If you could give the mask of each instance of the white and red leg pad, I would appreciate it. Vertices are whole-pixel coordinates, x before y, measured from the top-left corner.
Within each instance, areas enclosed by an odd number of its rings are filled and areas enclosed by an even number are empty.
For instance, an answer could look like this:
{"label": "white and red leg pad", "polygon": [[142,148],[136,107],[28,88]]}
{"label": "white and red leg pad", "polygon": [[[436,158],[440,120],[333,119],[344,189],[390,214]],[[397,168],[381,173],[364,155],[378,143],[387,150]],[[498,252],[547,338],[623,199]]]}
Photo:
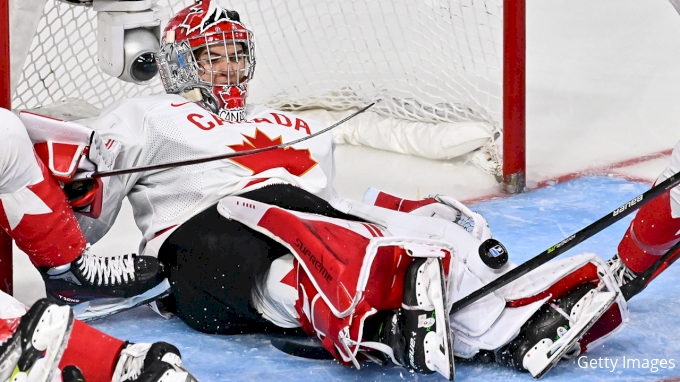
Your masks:
{"label": "white and red leg pad", "polygon": [[34,265],[39,266],[54,266],[70,263],[82,253],[86,245],[86,241],[63,192],[56,181],[39,159],[31,158],[39,169],[34,178],[28,185],[8,194],[0,194],[0,225],[15,241],[18,247],[27,254]]}
{"label": "white and red leg pad", "polygon": [[[586,283],[596,284],[597,288],[590,291],[577,302],[570,312],[565,312],[569,315],[570,329],[557,340],[549,339],[544,339],[538,343],[524,356],[524,367],[535,377],[540,377],[559,361],[568,352],[573,351],[575,345],[579,344],[581,354],[586,351],[588,347],[596,346],[622,329],[628,321],[628,309],[626,303],[621,294],[618,286],[605,263],[597,255],[583,254],[575,257],[556,262],[550,266],[537,269],[550,276],[551,269],[558,270],[560,266],[570,265],[566,262],[571,261],[571,266],[584,264],[562,276],[546,288],[538,293],[521,298],[508,301],[508,308],[517,308],[543,299],[548,303],[569,293],[577,287]],[[587,261],[579,264],[578,260]]]}
{"label": "white and red leg pad", "polygon": [[[452,322],[457,340],[454,345],[455,355],[469,359],[481,349],[494,350],[506,344],[514,337],[529,318],[545,303],[565,295],[578,286],[587,283],[597,285],[600,292],[613,292],[618,294],[613,305],[584,337],[584,341],[579,343],[585,348],[593,348],[624,328],[628,321],[628,307],[620,292],[619,288],[604,261],[595,254],[586,253],[549,262],[495,292],[493,295],[506,301],[505,306],[483,332],[472,332],[466,328],[473,327],[475,317],[482,318],[485,312],[483,303],[476,307],[472,305],[453,315]],[[490,311],[494,305],[490,305],[486,310]]]}
{"label": "white and red leg pad", "polygon": [[630,270],[638,274],[643,272],[648,268],[680,239],[680,218],[674,218],[672,214],[670,189],[661,195],[642,207],[638,212],[628,228],[618,247],[618,253],[621,259]]}
{"label": "white and red leg pad", "polygon": [[406,272],[414,257],[433,257],[442,258],[444,269],[449,269],[454,248],[445,242],[393,236],[383,228],[373,224],[329,218],[313,214],[289,211],[273,206],[230,195],[218,203],[218,212],[227,218],[238,221],[274,239],[289,249],[297,261],[295,279],[299,295],[295,305],[303,329],[310,335],[318,336],[326,349],[344,364],[354,363],[358,367],[357,355],[363,341],[363,324],[366,318],[380,311],[400,308],[403,300],[403,285]]}
{"label": "white and red leg pad", "polygon": [[462,203],[451,197],[442,195],[438,195],[420,200],[411,200],[400,198],[374,188],[370,188],[364,193],[363,202],[367,204],[420,216],[435,217],[456,223],[464,228],[475,237],[483,241],[492,237],[491,231],[487,221],[481,214],[474,212]]}

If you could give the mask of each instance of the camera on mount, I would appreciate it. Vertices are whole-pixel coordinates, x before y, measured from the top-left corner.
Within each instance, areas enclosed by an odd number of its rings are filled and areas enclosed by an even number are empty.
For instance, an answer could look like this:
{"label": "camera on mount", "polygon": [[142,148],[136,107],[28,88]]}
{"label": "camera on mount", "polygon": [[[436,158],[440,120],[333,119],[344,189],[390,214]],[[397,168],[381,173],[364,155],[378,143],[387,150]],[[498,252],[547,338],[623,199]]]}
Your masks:
{"label": "camera on mount", "polygon": [[165,23],[170,17],[170,9],[157,6],[157,0],[61,0],[62,2],[75,5],[91,6],[97,13],[97,51],[98,65],[104,73],[128,82],[139,84],[150,83],[159,72],[155,60],[155,55],[159,47],[160,35]]}

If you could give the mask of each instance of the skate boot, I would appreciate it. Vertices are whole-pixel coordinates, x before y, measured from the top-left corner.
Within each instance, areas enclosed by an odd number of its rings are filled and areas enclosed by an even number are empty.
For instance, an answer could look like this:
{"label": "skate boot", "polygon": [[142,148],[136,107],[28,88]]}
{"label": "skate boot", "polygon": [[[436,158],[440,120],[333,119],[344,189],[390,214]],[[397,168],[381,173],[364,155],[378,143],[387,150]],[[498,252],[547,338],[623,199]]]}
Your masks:
{"label": "skate boot", "polygon": [[454,363],[452,347],[452,336],[450,328],[450,320],[446,310],[445,290],[441,260],[417,258],[407,271],[404,286],[404,294],[402,308],[387,317],[379,333],[379,341],[391,348],[393,354],[387,354],[393,362],[418,373],[429,374],[438,372],[448,379],[453,381],[454,375]]}
{"label": "skate boot", "polygon": [[161,277],[161,266],[156,258],[131,254],[113,257],[97,256],[86,250],[71,263],[55,267],[41,269],[41,274],[45,283],[46,291],[48,297],[62,304],[72,305],[77,319],[85,321],[103,317],[135,307],[161,298],[169,294],[169,282]]}
{"label": "skate boot", "polygon": [[81,371],[78,367],[72,365],[68,365],[63,368],[62,373],[62,382],[86,382],[84,377]]}
{"label": "skate boot", "polygon": [[527,370],[537,379],[549,371],[560,359],[578,356],[581,350],[579,341],[588,330],[614,303],[617,293],[598,291],[593,284],[586,284],[578,287],[568,294],[541,307],[522,327],[519,333],[512,341],[495,351],[495,358],[498,363],[521,370]]}
{"label": "skate boot", "polygon": [[637,275],[626,266],[623,262],[618,254],[617,254],[607,261],[607,265],[614,276],[619,287],[621,287],[637,277]]}
{"label": "skate boot", "polygon": [[112,377],[112,382],[153,381],[174,381],[191,382],[197,380],[187,370],[182,367],[180,351],[174,346],[165,342],[157,342],[152,344],[146,343],[141,343],[135,344],[129,343],[122,349]]}
{"label": "skate boot", "polygon": [[66,306],[59,306],[45,299],[40,299],[31,308],[21,319],[17,329],[7,341],[0,345],[0,382],[23,382],[29,379],[33,382],[42,382],[51,381],[53,374],[57,367],[68,341],[74,319],[72,309]]}

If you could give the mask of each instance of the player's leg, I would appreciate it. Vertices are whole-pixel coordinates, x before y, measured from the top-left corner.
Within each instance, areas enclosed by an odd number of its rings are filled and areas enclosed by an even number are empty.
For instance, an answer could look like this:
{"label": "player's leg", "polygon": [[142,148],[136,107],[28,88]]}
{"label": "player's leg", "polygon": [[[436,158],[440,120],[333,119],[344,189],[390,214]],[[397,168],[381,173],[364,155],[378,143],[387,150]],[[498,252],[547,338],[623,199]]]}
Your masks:
{"label": "player's leg", "polygon": [[231,221],[221,216],[215,207],[211,207],[186,221],[167,238],[159,252],[159,259],[164,265],[173,290],[172,298],[164,300],[167,306],[190,327],[205,333],[232,334],[260,332],[273,325],[261,318],[251,305],[251,288],[257,278],[266,272],[272,260],[285,253],[277,243],[235,221]]}
{"label": "player's leg", "polygon": [[[645,271],[661,256],[676,243],[680,240],[680,189],[676,187],[667,191],[647,204],[640,208],[627,230],[618,247],[618,252],[609,262],[612,271],[618,279],[619,285],[623,285],[638,274]],[[656,184],[663,181],[680,170],[680,141],[672,152],[671,160],[668,166],[658,178]]]}
{"label": "player's leg", "polygon": [[[446,297],[446,275],[454,249],[445,243],[423,239],[394,237],[385,228],[353,218],[353,221],[288,210],[241,197],[226,197],[217,206],[221,214],[277,241],[288,252],[274,261],[262,286],[256,283],[255,306],[266,318],[280,326],[291,327],[297,322],[308,335],[321,338],[323,347],[341,363],[358,365],[361,359],[376,359],[371,354],[378,350],[396,364],[421,373],[439,372],[449,378],[453,376],[453,359],[451,335]],[[390,334],[379,329],[390,324]]]}
{"label": "player's leg", "polygon": [[[252,289],[257,280],[262,280],[274,260],[290,252],[274,240],[239,223],[221,216],[215,207],[211,207],[190,219],[171,234],[161,247],[158,258],[166,265],[173,290],[174,301],[170,302],[179,317],[194,329],[209,333],[233,334],[276,329],[270,322],[264,319],[253,307]],[[285,185],[272,185],[247,193],[242,196],[252,200],[268,202],[301,211],[313,212],[328,216],[347,216],[334,209],[325,201],[296,187]]]}
{"label": "player's leg", "polygon": [[22,122],[11,112],[5,109],[0,109],[0,117],[3,122],[0,126],[0,198],[0,225],[14,240],[19,248],[27,253],[34,265],[41,267],[60,265],[72,262],[84,251],[86,243],[72,211],[64,195],[59,186],[35,155],[31,142]]}
{"label": "player's leg", "polygon": [[171,374],[184,375],[187,381],[194,381],[193,377],[182,366],[180,352],[176,347],[165,342],[145,343],[134,343],[126,342],[106,334],[80,321],[75,321],[70,339],[59,366],[63,370],[70,365],[76,366],[81,372],[87,382],[153,381],[153,379],[139,379],[141,374],[148,373],[154,363],[164,363],[172,370]]}
{"label": "player's leg", "polygon": [[423,216],[439,218],[452,222],[462,227],[472,235],[482,241],[491,238],[491,231],[486,220],[482,215],[471,210],[461,202],[449,196],[437,195],[419,200],[411,200],[392,195],[374,188],[369,188],[365,193],[363,199],[364,203],[417,216]]}
{"label": "player's leg", "polygon": [[0,118],[3,122],[0,126],[0,211],[0,225],[14,240],[19,248],[27,253],[32,263],[40,270],[44,280],[48,297],[62,303],[77,304],[94,299],[107,298],[130,298],[141,294],[157,286],[161,281],[158,263],[155,258],[127,255],[104,258],[86,251],[86,242],[76,218],[62,190],[47,168],[35,155],[32,144],[21,120],[7,109],[0,109]]}

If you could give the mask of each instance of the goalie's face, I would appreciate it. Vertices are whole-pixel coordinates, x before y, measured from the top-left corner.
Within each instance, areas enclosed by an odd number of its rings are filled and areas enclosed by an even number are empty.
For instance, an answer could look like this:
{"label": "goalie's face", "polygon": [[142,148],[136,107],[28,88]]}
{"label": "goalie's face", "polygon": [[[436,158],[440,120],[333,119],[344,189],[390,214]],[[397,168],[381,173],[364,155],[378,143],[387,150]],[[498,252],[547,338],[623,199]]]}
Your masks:
{"label": "goalie's face", "polygon": [[244,47],[244,43],[233,41],[223,41],[200,48],[195,51],[195,56],[198,67],[198,74],[202,80],[212,85],[222,85],[235,86],[246,82],[250,71],[251,61],[250,56]]}
{"label": "goalie's face", "polygon": [[248,90],[246,85],[253,77],[256,62],[253,34],[240,21],[240,17],[237,12],[221,8],[217,3],[209,0],[195,0],[193,4],[177,13],[168,23],[163,32],[160,49],[156,57],[165,91],[171,94],[180,94],[196,102],[229,121],[243,121],[245,117],[245,107]]}

